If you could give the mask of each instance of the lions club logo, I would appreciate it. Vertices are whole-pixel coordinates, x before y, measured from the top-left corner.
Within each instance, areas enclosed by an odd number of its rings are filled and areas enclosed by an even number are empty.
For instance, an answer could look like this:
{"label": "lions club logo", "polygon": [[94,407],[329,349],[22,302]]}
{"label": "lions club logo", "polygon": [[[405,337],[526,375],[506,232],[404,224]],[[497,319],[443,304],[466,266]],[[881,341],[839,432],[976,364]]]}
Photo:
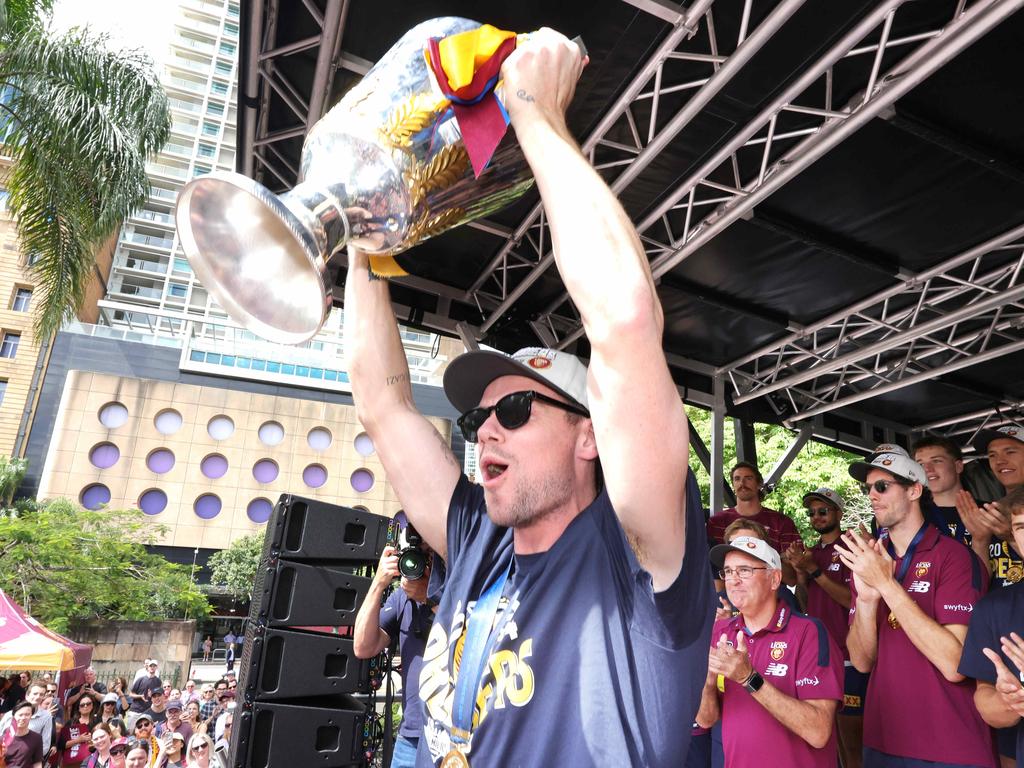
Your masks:
{"label": "lions club logo", "polygon": [[916,567],[915,574],[918,578],[924,577],[928,572],[931,562],[919,562]]}
{"label": "lions club logo", "polygon": [[885,466],[889,466],[893,463],[891,459],[883,459],[881,463]]}
{"label": "lions club logo", "polygon": [[753,550],[757,548],[757,544],[753,541],[749,541],[744,545],[748,548]]}
{"label": "lions club logo", "polygon": [[552,364],[551,360],[545,357],[540,356],[536,356],[527,360],[527,364],[534,369],[545,369],[551,366]]}
{"label": "lions club logo", "polygon": [[776,641],[771,644],[770,653],[771,658],[775,661],[780,661],[784,656],[785,651],[788,645],[785,641]]}

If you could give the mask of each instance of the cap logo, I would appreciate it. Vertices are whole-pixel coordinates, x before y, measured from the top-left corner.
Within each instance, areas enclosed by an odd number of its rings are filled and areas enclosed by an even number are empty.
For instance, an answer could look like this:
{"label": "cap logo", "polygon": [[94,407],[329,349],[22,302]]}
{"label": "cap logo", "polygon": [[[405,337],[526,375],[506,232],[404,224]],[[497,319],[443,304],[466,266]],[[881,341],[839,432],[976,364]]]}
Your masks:
{"label": "cap logo", "polygon": [[881,462],[883,466],[888,466],[892,465],[893,461],[890,459],[885,459]]}
{"label": "cap logo", "polygon": [[527,365],[532,368],[540,370],[548,368],[552,365],[551,360],[545,357],[536,356],[531,358],[527,361]]}
{"label": "cap logo", "polygon": [[748,549],[756,549],[757,547],[757,543],[752,541],[749,541],[745,543],[745,545]]}

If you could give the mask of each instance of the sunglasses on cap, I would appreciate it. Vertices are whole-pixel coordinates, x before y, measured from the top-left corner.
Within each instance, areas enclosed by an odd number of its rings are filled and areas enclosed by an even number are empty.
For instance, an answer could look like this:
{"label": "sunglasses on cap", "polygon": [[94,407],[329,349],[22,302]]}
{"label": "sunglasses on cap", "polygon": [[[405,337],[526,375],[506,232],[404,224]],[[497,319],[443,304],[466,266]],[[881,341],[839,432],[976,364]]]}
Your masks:
{"label": "sunglasses on cap", "polygon": [[807,513],[808,517],[825,516],[829,514],[831,510],[827,507],[823,506],[818,506],[814,507],[807,508]]}
{"label": "sunglasses on cap", "polygon": [[891,486],[908,486],[908,483],[895,480],[877,480],[871,483],[865,483],[861,484],[861,489],[864,495],[869,495],[872,490],[884,495]]}
{"label": "sunglasses on cap", "polygon": [[589,418],[589,412],[581,406],[557,400],[532,390],[509,393],[497,401],[493,406],[475,408],[464,413],[457,421],[464,438],[468,442],[476,444],[479,430],[494,411],[500,425],[506,429],[516,429],[526,424],[531,415],[534,400]]}

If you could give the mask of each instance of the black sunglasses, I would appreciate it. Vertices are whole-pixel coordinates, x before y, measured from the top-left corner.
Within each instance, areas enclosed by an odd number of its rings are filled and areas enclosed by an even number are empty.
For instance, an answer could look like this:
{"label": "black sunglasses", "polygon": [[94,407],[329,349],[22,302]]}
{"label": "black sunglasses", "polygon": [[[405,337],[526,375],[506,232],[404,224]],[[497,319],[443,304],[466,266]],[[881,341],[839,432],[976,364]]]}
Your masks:
{"label": "black sunglasses", "polygon": [[861,483],[861,489],[864,495],[869,495],[872,489],[881,494],[885,494],[890,487],[895,485],[904,486],[908,486],[908,483],[894,480],[877,480],[871,483]]}
{"label": "black sunglasses", "polygon": [[823,516],[827,516],[830,511],[828,507],[821,506],[819,507],[812,507],[807,509],[807,513],[808,517]]}
{"label": "black sunglasses", "polygon": [[506,429],[516,429],[526,424],[531,415],[533,401],[539,401],[578,415],[589,417],[589,412],[582,406],[557,400],[535,391],[531,390],[512,393],[501,398],[493,406],[475,408],[464,413],[457,421],[465,440],[471,443],[477,443],[478,431],[487,420],[493,411],[500,425]]}

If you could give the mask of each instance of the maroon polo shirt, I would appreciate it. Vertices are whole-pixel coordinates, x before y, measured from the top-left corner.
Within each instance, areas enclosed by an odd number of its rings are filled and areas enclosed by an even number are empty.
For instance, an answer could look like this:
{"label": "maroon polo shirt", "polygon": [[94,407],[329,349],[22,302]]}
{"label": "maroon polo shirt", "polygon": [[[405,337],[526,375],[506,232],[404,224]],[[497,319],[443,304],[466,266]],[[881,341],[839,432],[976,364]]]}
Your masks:
{"label": "maroon polo shirt", "polygon": [[802,540],[793,520],[781,513],[767,508],[762,508],[760,512],[753,516],[743,516],[733,507],[724,510],[709,518],[706,525],[708,541],[713,545],[723,543],[723,537],[726,527],[737,519],[752,520],[764,526],[768,532],[768,541],[781,555],[791,543]]}
{"label": "maroon polo shirt", "polygon": [[[975,680],[952,683],[915,647],[902,627],[892,628],[889,619],[890,609],[882,600],[877,609],[878,645],[876,662],[872,670],[865,701],[864,745],[886,754],[956,765],[996,767],[991,735],[973,703]],[[929,526],[913,554],[913,559],[901,584],[922,611],[941,625],[967,625],[975,604],[985,592],[988,579],[986,569],[966,546]],[[905,556],[895,560],[897,574]],[[857,609],[855,601],[850,612],[851,623]],[[856,599],[855,581],[851,585]]]}
{"label": "maroon polo shirt", "polygon": [[[835,642],[819,622],[801,614],[793,614],[788,606],[779,602],[773,622],[745,639],[752,665],[767,681],[786,695],[802,700],[824,699],[841,701],[843,697],[843,659]],[[768,764],[796,768],[834,768],[837,764],[836,733],[834,727],[826,747],[816,749],[776,720],[757,700],[740,685],[725,679],[725,689],[721,696],[721,706],[725,764],[731,768],[762,768]],[[712,635],[713,646],[723,633],[735,644],[737,632],[746,631],[743,616],[716,621]]]}
{"label": "maroon polo shirt", "polygon": [[[849,627],[849,610],[833,599],[816,581],[808,580],[807,588],[808,598],[806,614],[820,619],[841,650],[844,661],[850,659],[845,645]],[[835,547],[836,542],[828,544],[819,541],[811,550],[816,567],[822,571],[824,576],[849,588],[852,579],[851,572],[841,561]]]}

